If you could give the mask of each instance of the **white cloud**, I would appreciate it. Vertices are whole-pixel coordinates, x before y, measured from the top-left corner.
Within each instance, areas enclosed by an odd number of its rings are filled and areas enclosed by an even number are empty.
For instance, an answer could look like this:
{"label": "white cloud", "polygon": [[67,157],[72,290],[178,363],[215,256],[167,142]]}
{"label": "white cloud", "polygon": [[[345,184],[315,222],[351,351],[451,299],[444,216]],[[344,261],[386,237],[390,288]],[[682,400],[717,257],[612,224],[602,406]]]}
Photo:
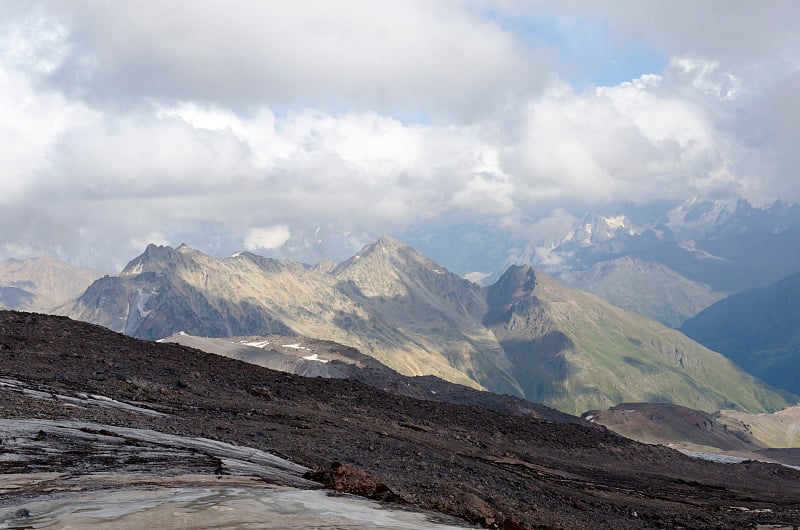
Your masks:
{"label": "white cloud", "polygon": [[37,16],[49,16],[52,25],[66,28],[66,50],[48,80],[93,101],[136,103],[142,97],[171,100],[196,100],[230,106],[258,104],[267,100],[271,106],[284,107],[308,102],[329,107],[453,116],[483,113],[505,103],[508,98],[537,86],[541,82],[544,62],[537,51],[526,50],[514,37],[459,2],[408,1],[388,4],[364,0],[279,2],[174,0],[168,4],[147,0],[124,6],[76,0],[69,2],[38,2]]}
{"label": "white cloud", "polygon": [[562,242],[564,236],[578,223],[579,218],[573,215],[561,208],[556,208],[553,212],[531,224],[525,227],[525,234],[529,240],[538,244],[538,246],[553,247]]}
{"label": "white cloud", "polygon": [[[339,259],[371,237],[441,220],[486,222],[535,239],[557,232],[578,210],[623,201],[639,202],[699,195],[743,195],[800,200],[800,180],[792,178],[800,161],[795,146],[800,120],[800,63],[796,9],[778,0],[764,8],[743,2],[724,10],[720,4],[681,4],[684,10],[639,2],[534,4],[412,1],[388,5],[369,2],[137,2],[125,6],[76,0],[65,2],[10,2],[0,27],[0,247],[8,255],[14,249],[116,263],[129,260],[132,247],[153,240],[174,245],[182,242],[225,256],[243,244],[275,254],[312,251]],[[552,17],[578,16],[655,43],[666,58],[664,71],[638,72],[629,82],[606,86],[572,86],[554,73],[555,45],[540,44],[526,18],[504,27],[490,14],[507,6]],[[320,225],[321,237],[309,236]]]}
{"label": "white cloud", "polygon": [[61,135],[73,125],[89,118],[93,113],[80,104],[70,102],[59,94],[49,91],[37,91],[25,75],[2,61],[0,55],[0,168],[0,202],[18,200],[22,191],[30,184],[31,176],[42,170],[47,164],[48,151]]}
{"label": "white cloud", "polygon": [[249,174],[252,166],[248,146],[228,131],[217,132],[194,128],[182,121],[168,118],[159,119],[151,115],[106,115],[83,125],[69,127],[49,148],[47,173],[56,179],[40,183],[45,188],[86,198],[145,197],[195,194],[222,189],[233,185],[237,178]]}
{"label": "white cloud", "polygon": [[675,57],[670,64],[670,70],[676,73],[681,77],[688,79],[692,86],[704,94],[714,96],[722,100],[732,100],[739,96],[741,88],[741,82],[736,76],[729,72],[720,71],[720,66],[718,62],[714,61],[701,60],[693,57]]}
{"label": "white cloud", "polygon": [[[221,106],[185,102],[170,106],[159,105],[130,112],[91,111],[75,103],[80,119],[64,124],[40,142],[28,166],[19,166],[21,204],[48,202],[52,207],[36,215],[75,229],[104,232],[97,244],[115,248],[116,262],[129,257],[130,247],[113,241],[119,235],[138,244],[158,235],[159,242],[176,245],[182,242],[208,250],[234,251],[238,234],[248,234],[247,248],[287,252],[307,245],[282,247],[291,238],[324,223],[332,234],[348,232],[363,234],[399,233],[413,225],[453,215],[505,219],[504,225],[518,234],[532,231],[529,219],[548,215],[541,207],[601,204],[623,199],[638,202],[686,195],[747,190],[731,153],[742,149],[726,140],[711,113],[690,97],[677,94],[670,86],[691,87],[690,95],[699,92],[690,78],[665,77],[649,75],[628,83],[578,92],[562,82],[522,108],[517,124],[485,119],[468,125],[414,125],[372,112],[330,114],[308,109],[278,115],[264,105],[243,116]],[[13,97],[47,101],[48,92],[28,83]],[[41,246],[70,239],[63,230],[41,235]],[[341,258],[352,248],[328,249],[330,257]],[[285,227],[286,231],[252,232],[251,227]],[[213,242],[204,226],[219,226]],[[26,235],[8,230],[6,238]],[[9,208],[10,198],[0,198]]]}
{"label": "white cloud", "polygon": [[642,203],[655,199],[676,198],[692,192],[702,194],[703,189],[687,190],[685,184],[688,175],[707,177],[725,163],[726,146],[718,140],[715,125],[706,112],[691,101],[662,91],[662,78],[652,75],[612,87],[601,87],[578,94],[566,85],[555,86],[542,98],[532,102],[526,110],[522,135],[513,155],[508,158],[509,171],[520,177],[519,190],[530,202],[559,199],[594,204],[624,200]]}
{"label": "white cloud", "polygon": [[153,244],[161,246],[168,245],[171,243],[163,232],[157,230],[147,234],[140,238],[135,238],[130,241],[129,248],[131,253],[140,252],[150,244]]}
{"label": "white cloud", "polygon": [[270,250],[279,248],[287,242],[291,237],[291,233],[288,227],[283,225],[278,225],[269,227],[253,228],[249,231],[244,240],[244,248],[249,251]]}
{"label": "white cloud", "polygon": [[176,105],[159,107],[157,117],[161,119],[178,118],[196,130],[205,130],[223,134],[230,134],[248,147],[254,165],[261,168],[271,167],[271,162],[276,158],[288,157],[294,146],[289,142],[277,137],[275,129],[276,119],[274,113],[268,108],[261,106],[246,119],[240,117],[230,110],[210,105],[200,105],[190,102],[181,102]]}

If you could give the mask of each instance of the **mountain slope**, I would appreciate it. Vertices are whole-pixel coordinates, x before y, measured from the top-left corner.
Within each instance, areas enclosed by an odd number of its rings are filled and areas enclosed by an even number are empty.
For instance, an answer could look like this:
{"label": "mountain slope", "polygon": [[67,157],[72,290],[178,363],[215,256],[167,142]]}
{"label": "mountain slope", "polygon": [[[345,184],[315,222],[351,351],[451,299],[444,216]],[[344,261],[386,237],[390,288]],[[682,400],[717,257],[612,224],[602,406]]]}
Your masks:
{"label": "mountain slope", "polygon": [[684,333],[709,347],[726,355],[747,370],[773,385],[796,393],[800,391],[800,294],[800,272],[767,287],[752,290],[731,296],[716,303],[686,322],[681,328]]}
{"label": "mountain slope", "polygon": [[766,448],[800,448],[800,406],[792,406],[775,412],[771,414],[754,414],[741,411],[725,410],[718,412],[716,421],[738,436],[759,447]]}
{"label": "mountain slope", "polygon": [[266,337],[224,338],[197,337],[185,334],[177,334],[158,342],[174,343],[268,368],[303,376],[355,380],[388,393],[425,400],[475,406],[515,415],[568,423],[581,423],[578,417],[560,412],[548,407],[511,396],[482,391],[445,381],[435,376],[404,376],[355,349],[332,342],[295,336],[289,337],[271,335]]}
{"label": "mountain slope", "polygon": [[[150,245],[141,256],[133,260],[117,278],[103,278],[90,287],[68,314],[139,338],[159,339],[181,331],[200,336],[233,336],[279,334],[296,334],[329,340],[353,346],[406,375],[433,374],[454,382],[481,388],[489,382],[479,374],[466,374],[465,364],[481,354],[450,320],[456,315],[443,314],[440,299],[415,287],[420,297],[395,298],[395,308],[389,309],[389,297],[381,297],[379,289],[402,289],[402,281],[390,275],[391,267],[377,268],[369,278],[357,275],[358,267],[343,267],[330,274],[315,272],[296,262],[267,259],[246,252],[229,258],[214,258],[184,246],[175,249]],[[495,378],[502,383],[495,388],[514,393],[513,379],[506,373]],[[419,329],[425,322],[451,330],[449,334],[422,333]],[[473,285],[449,273],[442,272],[450,282],[459,281],[464,288]],[[377,267],[378,263],[367,247],[360,256]],[[423,268],[416,273],[441,276]],[[381,311],[374,309],[378,304],[386,308]],[[475,364],[493,366],[491,362]]]}
{"label": "mountain slope", "polygon": [[644,443],[665,445],[691,451],[723,453],[755,459],[775,461],[797,466],[797,457],[800,452],[800,406],[788,407],[770,414],[756,414],[735,410],[725,410],[709,413],[671,404],[655,403],[624,403],[606,410],[591,410],[582,415],[583,419],[606,427],[619,434]]}
{"label": "mountain slope", "polygon": [[708,286],[688,279],[659,263],[632,256],[625,256],[593,264],[589,269],[560,276],[561,280],[573,287],[590,292],[614,305],[657,321],[674,328],[678,327],[687,319],[695,316],[698,312],[724,297],[723,293],[715,292]]}
{"label": "mountain slope", "polygon": [[[521,395],[523,391],[511,373],[511,366],[492,333],[479,323],[488,308],[483,294],[478,286],[453,274],[409,247],[385,236],[336,268],[332,274],[337,282],[337,287],[371,315],[391,324],[399,331],[408,336],[428,350],[441,352],[449,364],[481,384],[498,392]],[[408,359],[418,373],[424,373],[425,366]]]}
{"label": "mountain slope", "polygon": [[664,445],[686,450],[712,452],[733,451],[750,454],[756,459],[754,451],[761,448],[738,436],[739,433],[730,430],[718,421],[719,414],[700,411],[672,404],[656,403],[624,403],[606,410],[591,410],[581,416],[592,423],[602,425],[619,434],[643,443]]}
{"label": "mountain slope", "polygon": [[223,259],[211,257],[184,246],[175,249],[151,245],[117,277],[97,280],[67,314],[140,338],[157,339],[182,331],[199,336],[301,335],[351,346],[405,375],[434,375],[449,381],[547,404],[572,414],[625,401],[661,400],[702,409],[739,408],[754,411],[772,410],[787,405],[787,400],[735,368],[729,361],[704,349],[679,333],[611,306],[589,294],[567,288],[529,268],[512,267],[494,286],[484,289],[451,273],[409,247],[385,236],[327,274],[293,262],[268,259],[246,253]]}
{"label": "mountain slope", "polygon": [[25,259],[12,259],[0,260],[0,308],[34,311],[48,311],[78,296],[96,279],[102,275],[96,271],[71,265],[56,259],[47,257]]}
{"label": "mountain slope", "polygon": [[[141,341],[88,324],[50,316],[0,311],[0,353],[3,363],[0,408],[4,416],[4,458],[0,462],[5,487],[1,517],[13,527],[54,524],[41,518],[41,505],[10,520],[3,516],[40,495],[75,507],[70,492],[109,483],[119,488],[137,480],[136,484],[180,486],[194,484],[213,489],[233,482],[238,474],[252,476],[249,486],[263,485],[264,451],[333,475],[332,461],[350,473],[349,492],[397,497],[418,508],[435,509],[487,527],[597,529],[691,528],[695,529],[754,528],[758,525],[790,525],[800,514],[796,470],[754,462],[728,466],[695,459],[663,447],[642,445],[590,424],[563,423],[494,412],[484,408],[420,400],[389,394],[353,381],[298,377],[176,345]],[[9,424],[30,418],[32,423],[54,418],[57,422],[20,431]],[[163,511],[161,521],[180,521],[181,508],[173,504]],[[103,512],[119,517],[116,495],[109,495]],[[65,437],[64,418],[80,423]],[[193,508],[202,509],[214,496],[205,495]],[[183,452],[164,443],[164,437],[181,444]],[[242,503],[225,504],[237,513]],[[83,524],[94,513],[83,510]],[[125,428],[148,430],[133,433]]]}
{"label": "mountain slope", "polygon": [[494,285],[486,290],[491,309],[484,321],[495,334],[514,365],[528,399],[535,401],[544,399],[557,409],[576,413],[593,408],[591,404],[604,403],[608,406],[627,401],[670,402],[710,412],[724,408],[742,408],[752,411],[774,410],[788,404],[787,399],[740,369],[723,356],[700,345],[676,331],[611,305],[590,294],[563,286],[550,277],[529,267],[514,266]]}

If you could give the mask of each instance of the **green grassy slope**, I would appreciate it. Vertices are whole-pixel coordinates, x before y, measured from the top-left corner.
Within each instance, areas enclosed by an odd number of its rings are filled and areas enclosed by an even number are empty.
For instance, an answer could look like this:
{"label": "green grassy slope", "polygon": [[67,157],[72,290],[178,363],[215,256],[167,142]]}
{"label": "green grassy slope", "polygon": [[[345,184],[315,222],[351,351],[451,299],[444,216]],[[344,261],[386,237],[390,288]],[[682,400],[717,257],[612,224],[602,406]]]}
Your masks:
{"label": "green grassy slope", "polygon": [[[503,318],[489,318],[487,322],[516,365],[525,371],[523,386],[526,396],[536,398],[563,411],[577,414],[593,408],[606,408],[621,402],[645,401],[670,402],[705,411],[729,408],[760,412],[777,410],[794,401],[795,397],[773,389],[743,371],[723,356],[700,345],[676,331],[608,304],[591,294],[565,287],[549,277],[528,268],[518,267],[506,273],[515,277],[504,281],[517,284],[494,311]],[[489,289],[489,300],[498,288],[494,286]]]}

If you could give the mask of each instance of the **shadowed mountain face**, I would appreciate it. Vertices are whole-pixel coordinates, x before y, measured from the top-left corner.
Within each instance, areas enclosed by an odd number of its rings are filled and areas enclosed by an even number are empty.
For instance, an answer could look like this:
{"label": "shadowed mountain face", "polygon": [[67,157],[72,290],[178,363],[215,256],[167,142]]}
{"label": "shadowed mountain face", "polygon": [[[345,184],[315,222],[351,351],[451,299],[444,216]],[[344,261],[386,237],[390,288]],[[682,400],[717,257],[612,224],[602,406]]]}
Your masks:
{"label": "shadowed mountain face", "polygon": [[747,370],[773,385],[796,393],[800,392],[800,303],[800,272],[787,277],[770,286],[741,293],[719,301],[685,323],[681,329],[684,333],[712,349],[723,353]]}
{"label": "shadowed mountain face", "polygon": [[355,348],[405,375],[435,375],[449,381],[542,402],[573,414],[626,401],[672,401],[699,409],[740,408],[756,411],[771,410],[787,405],[787,399],[748,376],[723,358],[665,327],[613,307],[591,295],[564,286],[528,267],[511,267],[493,286],[484,289],[451,273],[411,248],[385,236],[335,268],[311,269],[295,262],[269,259],[245,253],[221,260],[182,246],[176,249],[151,245],[117,277],[98,279],[67,313],[71,316],[140,338],[159,339],[181,331],[197,336],[296,335],[335,341]]}
{"label": "shadowed mountain face", "polygon": [[74,266],[52,258],[40,257],[40,258],[0,260],[0,308],[34,311],[49,311],[79,296],[100,274],[91,270]]}
{"label": "shadowed mountain face", "polygon": [[495,284],[485,290],[490,310],[483,319],[483,324],[493,332],[514,367],[514,373],[527,391],[526,396],[533,401],[545,401],[562,392],[564,383],[570,377],[566,352],[575,346],[566,335],[560,331],[550,318],[543,302],[534,294],[537,286],[537,277],[532,268],[513,266]]}

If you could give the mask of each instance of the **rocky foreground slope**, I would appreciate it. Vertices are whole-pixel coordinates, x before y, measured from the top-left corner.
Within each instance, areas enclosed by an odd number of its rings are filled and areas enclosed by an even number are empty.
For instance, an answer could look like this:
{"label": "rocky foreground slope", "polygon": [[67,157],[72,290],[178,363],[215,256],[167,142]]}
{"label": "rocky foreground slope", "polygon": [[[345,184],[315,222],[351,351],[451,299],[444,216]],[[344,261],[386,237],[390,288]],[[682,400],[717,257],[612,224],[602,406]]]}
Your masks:
{"label": "rocky foreground slope", "polygon": [[184,246],[175,249],[151,245],[116,277],[104,277],[93,284],[65,314],[144,339],[160,339],[178,332],[215,337],[245,335],[294,334],[330,340],[351,346],[405,375],[434,375],[449,381],[540,402],[572,414],[629,401],[668,401],[708,411],[734,407],[754,412],[773,411],[796,401],[797,397],[776,391],[744,372],[728,360],[671,329],[615,307],[587,293],[566,287],[530,267],[512,266],[494,285],[482,288],[451,273],[407,246],[384,236],[329,272],[311,269],[295,262],[269,259],[247,253],[218,259]]}
{"label": "rocky foreground slope", "polygon": [[[642,445],[595,426],[549,421],[492,411],[479,407],[427,401],[389,394],[354,381],[297,377],[176,345],[140,341],[91,325],[59,317],[0,311],[0,417],[81,421],[143,429],[184,437],[200,437],[265,451],[321,472],[310,476],[347,489],[339,469],[361,470],[367,478],[350,485],[361,492],[451,514],[493,528],[755,528],[761,525],[792,525],[800,521],[800,472],[781,466],[752,462],[724,465],[693,459],[663,447]],[[55,472],[77,466],[93,453],[93,444],[84,444],[74,458],[34,469],[14,463],[14,444],[0,446],[0,469],[5,473]],[[34,487],[4,495],[1,502],[8,507],[42,491]],[[114,458],[95,453],[95,471],[114,471]],[[31,436],[28,447],[48,437],[45,432]],[[146,465],[131,458],[124,466]],[[224,477],[225,465],[214,471]]]}
{"label": "rocky foreground slope", "polygon": [[271,369],[303,376],[354,380],[392,394],[426,400],[465,405],[472,405],[510,414],[568,423],[583,423],[575,416],[563,413],[549,407],[513,396],[496,394],[449,382],[434,376],[405,376],[353,348],[329,341],[293,336],[275,336],[236,338],[218,338],[198,337],[182,333],[158,341],[164,343],[174,343]]}

